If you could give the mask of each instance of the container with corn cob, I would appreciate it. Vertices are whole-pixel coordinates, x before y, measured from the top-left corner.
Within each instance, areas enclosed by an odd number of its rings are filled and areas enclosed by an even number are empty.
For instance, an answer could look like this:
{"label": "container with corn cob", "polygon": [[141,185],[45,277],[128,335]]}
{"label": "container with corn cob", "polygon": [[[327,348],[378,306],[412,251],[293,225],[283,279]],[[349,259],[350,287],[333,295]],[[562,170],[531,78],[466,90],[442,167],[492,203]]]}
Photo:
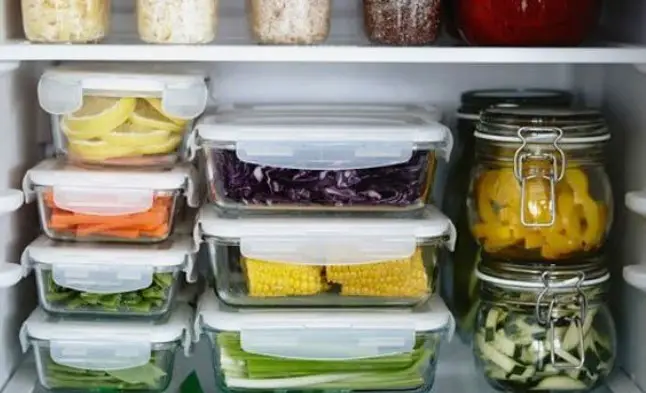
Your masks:
{"label": "container with corn cob", "polygon": [[198,220],[201,233],[208,245],[213,285],[218,296],[224,303],[235,307],[254,306],[312,306],[323,307],[352,306],[409,307],[425,302],[434,292],[437,273],[436,255],[439,248],[445,246],[452,248],[455,236],[454,227],[448,219],[435,208],[428,207],[418,216],[381,217],[377,216],[346,217],[322,216],[307,218],[303,216],[285,215],[243,216],[232,219],[215,208],[204,208]]}

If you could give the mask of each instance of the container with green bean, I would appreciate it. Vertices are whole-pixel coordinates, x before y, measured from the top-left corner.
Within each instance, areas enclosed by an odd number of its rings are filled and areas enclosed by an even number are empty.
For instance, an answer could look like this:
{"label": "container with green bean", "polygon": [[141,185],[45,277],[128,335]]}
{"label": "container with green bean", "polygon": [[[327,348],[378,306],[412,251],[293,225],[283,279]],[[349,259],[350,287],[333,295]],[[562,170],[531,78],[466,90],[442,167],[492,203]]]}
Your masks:
{"label": "container with green bean", "polygon": [[192,281],[194,261],[192,243],[189,236],[178,235],[166,242],[144,248],[131,245],[111,244],[67,243],[58,242],[42,237],[38,239],[27,248],[23,256],[23,265],[26,271],[35,270],[40,305],[47,312],[54,315],[67,316],[164,318],[171,309],[181,283],[180,278],[185,271],[187,281]]}
{"label": "container with green bean", "polygon": [[20,336],[24,351],[33,348],[40,385],[49,390],[70,393],[101,392],[143,392],[150,393],[163,392],[171,381],[176,351],[182,347],[188,353],[191,341],[191,309],[186,305],[177,305],[171,312],[168,319],[151,322],[134,320],[98,320],[61,318],[45,313],[42,308],[37,308],[23,325]]}

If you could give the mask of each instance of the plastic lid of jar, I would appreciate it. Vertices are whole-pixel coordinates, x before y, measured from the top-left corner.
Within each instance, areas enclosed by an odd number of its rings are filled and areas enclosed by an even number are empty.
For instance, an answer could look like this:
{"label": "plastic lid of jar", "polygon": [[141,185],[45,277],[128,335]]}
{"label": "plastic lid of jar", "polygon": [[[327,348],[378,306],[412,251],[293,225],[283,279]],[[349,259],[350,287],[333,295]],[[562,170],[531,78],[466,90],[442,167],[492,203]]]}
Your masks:
{"label": "plastic lid of jar", "polygon": [[604,142],[610,139],[610,134],[602,114],[596,110],[584,109],[550,108],[491,108],[482,112],[479,123],[474,134],[476,138],[499,142],[516,143],[549,144],[575,144]]}
{"label": "plastic lid of jar", "polygon": [[491,107],[510,105],[517,107],[567,107],[571,106],[573,98],[571,93],[563,90],[531,88],[526,89],[495,89],[475,90],[464,92],[461,97],[461,101],[462,105],[458,111],[457,117],[461,119],[470,119],[477,120],[481,110]]}
{"label": "plastic lid of jar", "polygon": [[543,288],[547,285],[553,288],[560,288],[576,286],[592,286],[608,281],[610,276],[604,261],[601,257],[580,260],[562,261],[551,263],[543,261],[529,262],[515,262],[495,260],[484,256],[476,272],[477,277],[481,280],[501,286],[531,288]]}

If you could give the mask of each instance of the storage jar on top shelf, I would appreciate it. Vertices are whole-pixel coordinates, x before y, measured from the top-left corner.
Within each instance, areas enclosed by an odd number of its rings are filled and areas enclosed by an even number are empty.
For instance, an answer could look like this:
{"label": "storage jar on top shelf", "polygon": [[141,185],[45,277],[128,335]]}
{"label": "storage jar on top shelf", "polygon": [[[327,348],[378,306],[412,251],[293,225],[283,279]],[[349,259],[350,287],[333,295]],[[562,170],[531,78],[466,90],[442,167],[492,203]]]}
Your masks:
{"label": "storage jar on top shelf", "polygon": [[487,254],[502,259],[555,261],[596,253],[603,245],[612,222],[613,201],[609,178],[604,167],[604,148],[611,135],[600,112],[589,110],[551,109],[511,109],[495,108],[483,112],[476,133],[476,163],[473,169],[468,201],[468,210],[472,233]]}
{"label": "storage jar on top shelf", "polygon": [[550,392],[556,391],[575,392],[588,391],[603,383],[614,367],[617,347],[615,325],[607,303],[609,275],[602,259],[594,259],[550,265],[547,269],[542,261],[533,265],[486,260],[482,262],[477,274],[481,282],[481,303],[478,310],[473,349],[477,366],[491,386],[500,391],[518,393],[531,391]]}
{"label": "storage jar on top shelf", "polygon": [[476,45],[511,46],[572,46],[581,44],[590,34],[597,25],[601,12],[603,0],[574,0],[570,1],[550,0],[452,0],[454,13],[457,26],[462,36],[469,44]]}
{"label": "storage jar on top shelf", "polygon": [[321,43],[326,40],[330,32],[332,0],[247,0],[247,11],[253,35],[258,42],[264,44],[314,44]]}
{"label": "storage jar on top shelf", "polygon": [[137,15],[139,36],[144,42],[159,44],[201,44],[208,43],[214,40],[216,36],[219,18],[218,12],[219,0],[137,0]]}
{"label": "storage jar on top shelf", "polygon": [[457,131],[453,162],[449,169],[443,200],[443,211],[458,228],[458,236],[454,253],[445,256],[454,262],[443,264],[441,289],[445,291],[445,299],[451,299],[450,304],[458,323],[458,331],[462,339],[470,340],[473,327],[475,301],[477,297],[477,280],[474,275],[479,253],[479,246],[471,234],[465,201],[468,195],[471,171],[475,158],[475,141],[474,132],[479,121],[481,111],[492,107],[519,108],[536,107],[569,107],[572,103],[572,93],[559,90],[528,88],[530,89],[493,89],[469,91],[462,94],[460,107],[457,113]]}
{"label": "storage jar on top shelf", "polygon": [[439,33],[441,14],[440,0],[363,0],[364,28],[369,39],[377,44],[408,46],[429,44],[435,41]]}
{"label": "storage jar on top shelf", "polygon": [[110,26],[111,12],[111,0],[68,0],[64,1],[38,0],[21,0],[24,32],[28,41],[46,43],[91,43],[101,41],[107,34]]}

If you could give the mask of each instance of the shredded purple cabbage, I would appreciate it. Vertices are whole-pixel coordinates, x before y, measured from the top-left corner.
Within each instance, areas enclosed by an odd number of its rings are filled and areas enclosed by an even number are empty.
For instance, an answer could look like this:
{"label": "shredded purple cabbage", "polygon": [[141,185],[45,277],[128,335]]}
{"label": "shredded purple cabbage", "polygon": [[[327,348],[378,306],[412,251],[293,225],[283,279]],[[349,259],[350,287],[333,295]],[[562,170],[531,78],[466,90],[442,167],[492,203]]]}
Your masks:
{"label": "shredded purple cabbage", "polygon": [[419,203],[427,186],[429,170],[433,170],[431,153],[427,151],[415,151],[408,162],[386,167],[351,170],[304,170],[270,167],[244,162],[239,159],[234,151],[222,149],[211,149],[211,156],[214,173],[211,185],[212,200],[216,200],[216,194],[227,202],[248,205],[262,205],[266,206],[283,204],[294,205],[345,206],[384,206],[405,207]]}

